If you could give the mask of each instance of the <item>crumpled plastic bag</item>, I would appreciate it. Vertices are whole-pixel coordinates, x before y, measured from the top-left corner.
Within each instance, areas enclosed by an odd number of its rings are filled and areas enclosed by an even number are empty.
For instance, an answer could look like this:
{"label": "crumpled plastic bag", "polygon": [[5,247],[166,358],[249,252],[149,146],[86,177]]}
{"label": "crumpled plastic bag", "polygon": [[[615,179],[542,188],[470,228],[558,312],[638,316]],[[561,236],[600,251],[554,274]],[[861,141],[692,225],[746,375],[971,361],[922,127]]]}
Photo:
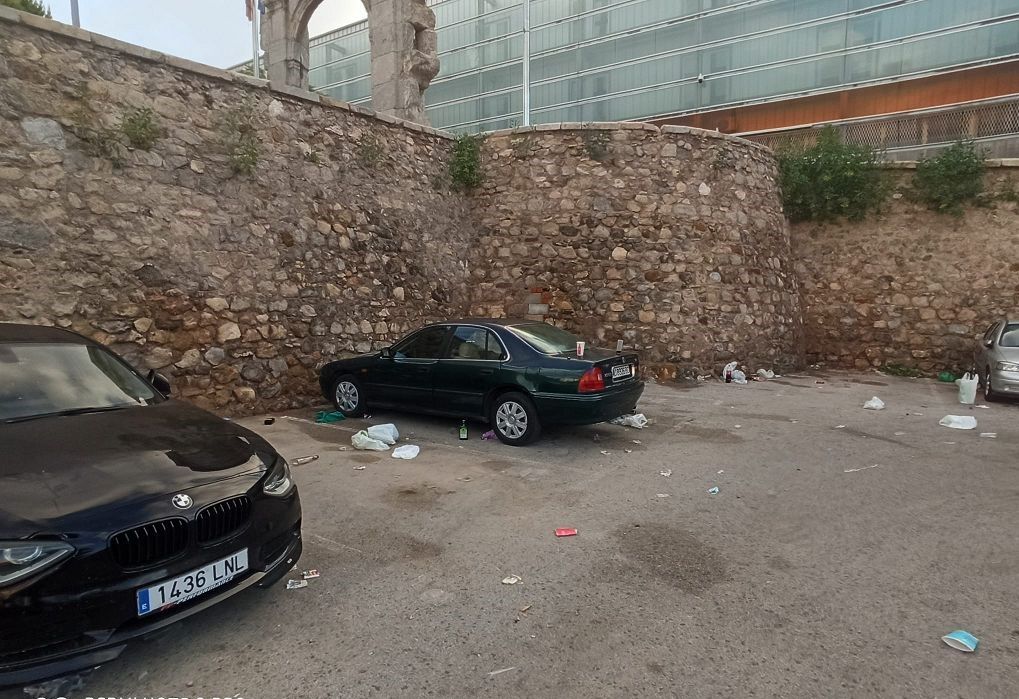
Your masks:
{"label": "crumpled plastic bag", "polygon": [[419,454],[420,450],[419,446],[406,444],[408,445],[402,445],[393,450],[392,455],[393,458],[409,460],[414,458]]}
{"label": "crumpled plastic bag", "polygon": [[733,361],[727,364],[723,369],[722,373],[720,377],[723,382],[727,379],[725,378],[730,375],[738,369],[738,362]]}
{"label": "crumpled plastic bag", "polygon": [[632,414],[618,417],[610,421],[611,424],[621,425],[638,429],[642,429],[647,426],[649,422],[645,415],[641,414]]}
{"label": "crumpled plastic bag", "polygon": [[732,382],[736,384],[743,385],[747,384],[747,378],[744,372],[738,369],[732,371],[731,378],[732,376]]}
{"label": "crumpled plastic bag", "polygon": [[395,425],[388,423],[386,424],[370,426],[367,430],[368,436],[374,439],[382,442],[387,445],[393,445],[399,440],[399,434]]}
{"label": "crumpled plastic bag", "polygon": [[885,408],[885,404],[880,398],[876,397],[871,397],[873,398],[864,403],[864,409],[871,410],[882,410]]}
{"label": "crumpled plastic bag", "polygon": [[355,449],[362,450],[388,451],[390,446],[379,440],[372,438],[367,431],[361,430],[353,435],[351,441]]}
{"label": "crumpled plastic bag", "polygon": [[938,422],[942,426],[955,429],[968,430],[976,429],[977,425],[977,419],[971,416],[967,416],[947,415]]}
{"label": "crumpled plastic bag", "polygon": [[768,380],[776,378],[776,374],[773,370],[759,369],[757,374],[760,378]]}

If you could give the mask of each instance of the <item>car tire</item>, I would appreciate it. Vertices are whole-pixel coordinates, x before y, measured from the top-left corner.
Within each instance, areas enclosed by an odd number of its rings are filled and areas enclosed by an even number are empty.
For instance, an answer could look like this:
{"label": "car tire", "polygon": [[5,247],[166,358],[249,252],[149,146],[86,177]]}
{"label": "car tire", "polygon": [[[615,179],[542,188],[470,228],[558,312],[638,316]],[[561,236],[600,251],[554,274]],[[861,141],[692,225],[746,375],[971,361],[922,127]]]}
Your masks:
{"label": "car tire", "polygon": [[365,413],[366,402],[363,388],[359,381],[352,375],[345,375],[337,378],[333,383],[331,393],[332,401],[337,410],[347,417],[362,417]]}
{"label": "car tire", "polygon": [[508,392],[499,395],[492,401],[489,417],[491,426],[499,440],[510,446],[523,446],[537,440],[541,433],[541,427],[537,412],[529,398],[521,392]]}
{"label": "car tire", "polygon": [[993,402],[997,400],[998,394],[993,390],[990,367],[987,367],[983,384],[983,394],[986,402]]}

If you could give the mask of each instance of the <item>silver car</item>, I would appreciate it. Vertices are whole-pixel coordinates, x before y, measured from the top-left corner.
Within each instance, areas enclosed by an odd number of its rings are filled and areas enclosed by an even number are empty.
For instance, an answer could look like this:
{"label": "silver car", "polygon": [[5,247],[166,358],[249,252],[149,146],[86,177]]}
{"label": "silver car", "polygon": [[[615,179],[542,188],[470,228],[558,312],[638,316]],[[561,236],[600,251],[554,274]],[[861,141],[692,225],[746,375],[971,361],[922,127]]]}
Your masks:
{"label": "silver car", "polygon": [[987,330],[975,355],[976,367],[981,379],[985,398],[989,400],[1006,396],[1019,397],[1019,320],[1003,320],[995,323]]}

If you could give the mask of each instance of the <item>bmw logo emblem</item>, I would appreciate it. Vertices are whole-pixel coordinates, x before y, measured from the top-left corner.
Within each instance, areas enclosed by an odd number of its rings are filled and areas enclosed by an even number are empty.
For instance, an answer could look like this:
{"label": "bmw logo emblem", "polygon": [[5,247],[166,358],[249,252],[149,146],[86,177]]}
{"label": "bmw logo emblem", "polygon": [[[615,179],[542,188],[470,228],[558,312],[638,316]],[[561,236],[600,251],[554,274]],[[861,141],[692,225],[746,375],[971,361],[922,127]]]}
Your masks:
{"label": "bmw logo emblem", "polygon": [[193,499],[187,494],[180,493],[173,496],[172,502],[175,507],[182,510],[189,509],[193,503]]}

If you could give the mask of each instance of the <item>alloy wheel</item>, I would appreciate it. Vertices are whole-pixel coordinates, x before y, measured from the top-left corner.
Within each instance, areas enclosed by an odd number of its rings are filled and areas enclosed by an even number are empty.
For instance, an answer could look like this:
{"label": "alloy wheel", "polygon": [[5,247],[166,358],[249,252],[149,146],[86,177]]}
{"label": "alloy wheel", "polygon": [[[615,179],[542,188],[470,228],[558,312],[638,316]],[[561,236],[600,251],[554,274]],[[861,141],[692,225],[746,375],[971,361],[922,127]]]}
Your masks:
{"label": "alloy wheel", "polygon": [[359,398],[357,387],[351,381],[341,381],[336,385],[335,399],[336,405],[343,411],[349,412],[355,410],[358,404]]}
{"label": "alloy wheel", "polygon": [[523,406],[514,401],[506,401],[500,405],[496,413],[496,426],[500,433],[511,439],[519,439],[525,434],[528,428],[528,419],[526,411]]}

